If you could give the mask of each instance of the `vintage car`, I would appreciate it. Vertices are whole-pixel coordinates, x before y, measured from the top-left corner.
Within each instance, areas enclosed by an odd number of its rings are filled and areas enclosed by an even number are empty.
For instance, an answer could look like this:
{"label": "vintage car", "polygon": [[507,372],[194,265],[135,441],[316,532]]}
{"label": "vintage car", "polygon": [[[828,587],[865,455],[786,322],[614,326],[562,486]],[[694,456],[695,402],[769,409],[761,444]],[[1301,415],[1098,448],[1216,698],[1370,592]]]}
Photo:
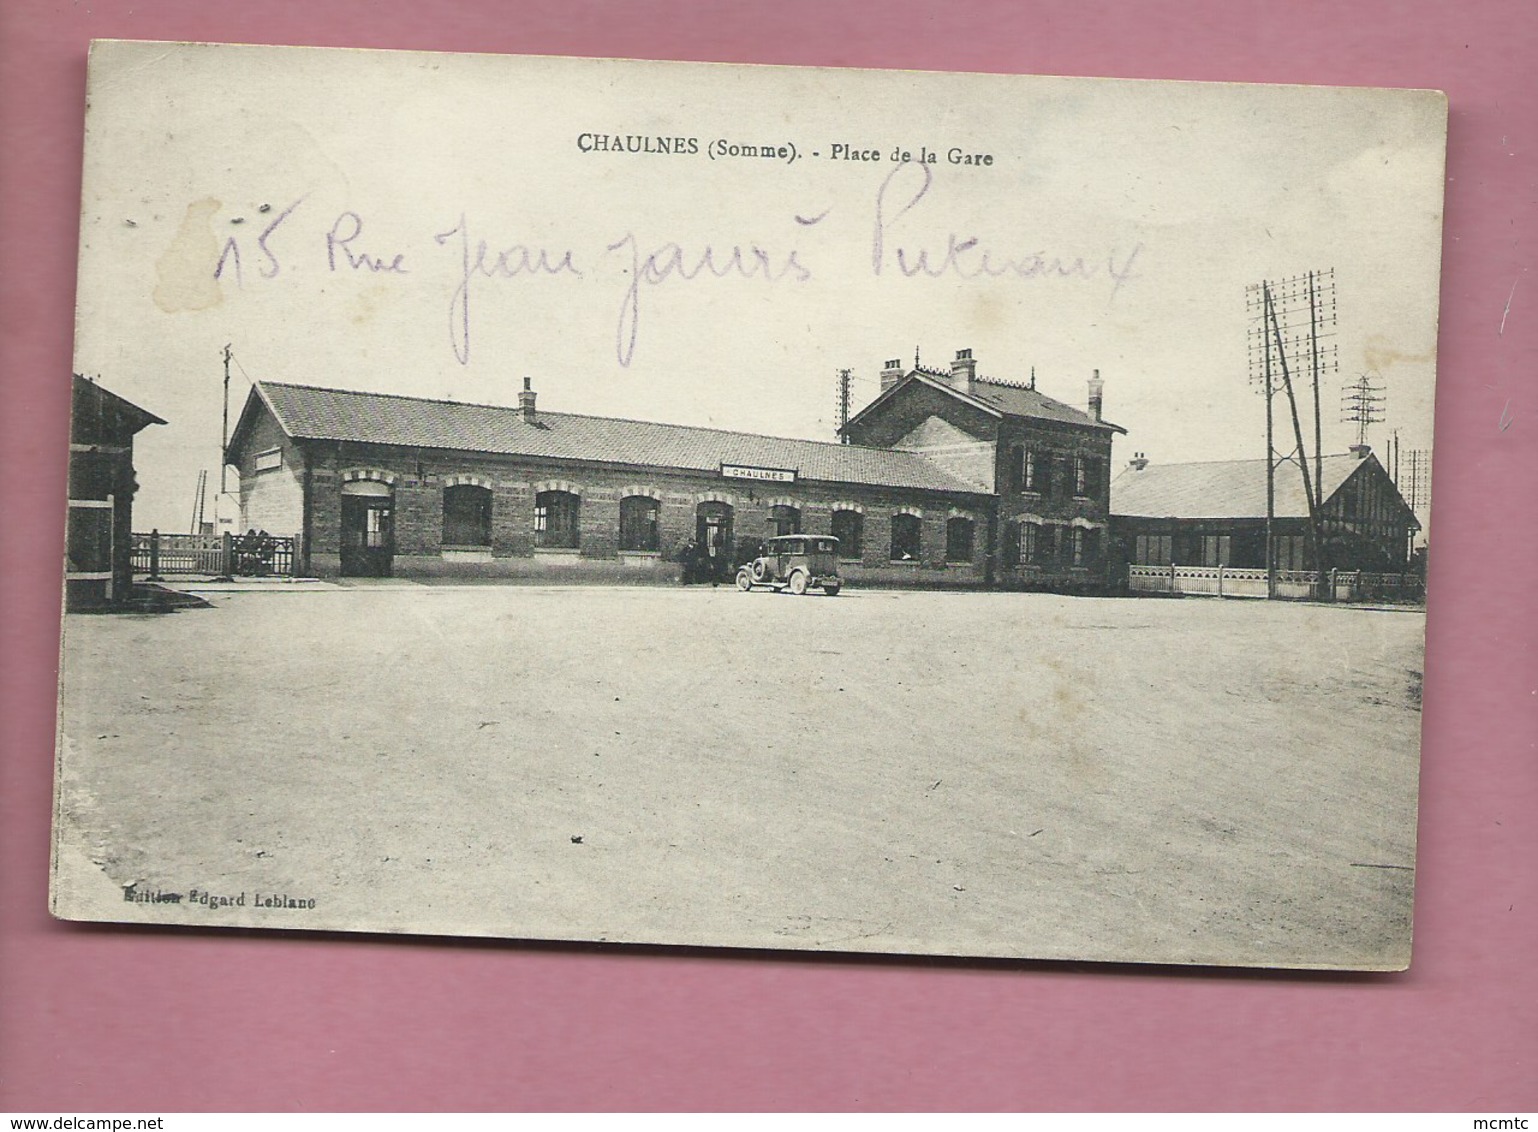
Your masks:
{"label": "vintage car", "polygon": [[736,576],[737,587],[745,592],[759,586],[800,595],[815,586],[829,596],[836,596],[843,585],[838,570],[838,540],[832,536],[816,535],[786,535],[766,539],[762,553],[739,569]]}

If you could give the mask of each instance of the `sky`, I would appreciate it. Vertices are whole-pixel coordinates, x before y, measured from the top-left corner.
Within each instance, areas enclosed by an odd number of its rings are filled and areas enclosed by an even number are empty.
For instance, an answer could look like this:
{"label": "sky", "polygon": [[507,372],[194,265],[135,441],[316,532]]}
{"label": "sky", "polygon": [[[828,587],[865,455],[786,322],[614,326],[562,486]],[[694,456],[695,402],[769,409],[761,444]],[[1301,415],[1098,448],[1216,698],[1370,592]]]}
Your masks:
{"label": "sky", "polygon": [[[1334,270],[1339,368],[1321,381],[1325,452],[1342,452],[1356,435],[1341,419],[1341,389],[1367,372],[1384,388],[1386,419],[1368,437],[1382,458],[1394,429],[1404,450],[1431,447],[1446,110],[1442,95],[1423,92],[195,45],[97,43],[90,70],[74,368],[168,421],[138,436],[135,529],[189,530],[200,469],[218,486],[225,344],[231,346],[231,422],[255,379],[508,405],[529,376],[544,409],[833,440],[838,370],[851,369],[854,411],[873,398],[885,359],[945,367],[958,349],[972,348],[980,375],[1023,382],[1080,407],[1095,369],[1105,381],[1105,416],[1129,431],[1116,439],[1116,465],[1143,451],[1155,462],[1263,457],[1265,405],[1248,378],[1246,286],[1314,271]],[[209,498],[205,515],[237,519],[233,504]]]}

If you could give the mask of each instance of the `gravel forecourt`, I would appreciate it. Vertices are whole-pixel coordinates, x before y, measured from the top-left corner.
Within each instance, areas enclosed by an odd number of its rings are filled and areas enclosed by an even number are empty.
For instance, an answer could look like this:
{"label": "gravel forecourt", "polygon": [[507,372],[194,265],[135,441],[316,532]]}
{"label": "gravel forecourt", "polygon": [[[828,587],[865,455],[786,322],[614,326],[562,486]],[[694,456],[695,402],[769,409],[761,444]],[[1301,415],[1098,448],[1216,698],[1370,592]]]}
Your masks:
{"label": "gravel forecourt", "polygon": [[[922,954],[1394,969],[1409,961],[1424,622],[1422,612],[1241,601],[1077,598],[1037,594],[848,591],[836,598],[700,588],[391,585],[205,592],[213,607],[161,614],[66,617],[54,904],[65,918]],[[129,894],[181,893],[181,902],[125,901]]]}

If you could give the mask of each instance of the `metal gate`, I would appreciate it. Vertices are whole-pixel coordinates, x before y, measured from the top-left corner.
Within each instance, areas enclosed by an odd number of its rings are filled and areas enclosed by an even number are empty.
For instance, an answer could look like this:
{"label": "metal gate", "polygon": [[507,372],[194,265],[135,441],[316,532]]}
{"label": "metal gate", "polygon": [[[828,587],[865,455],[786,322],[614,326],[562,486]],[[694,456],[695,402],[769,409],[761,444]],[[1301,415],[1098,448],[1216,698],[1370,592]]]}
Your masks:
{"label": "metal gate", "polygon": [[134,572],[155,581],[170,575],[192,575],[212,577],[292,577],[297,575],[297,539],[292,536],[277,536],[255,531],[242,535],[199,535],[152,532],[133,534],[132,564]]}

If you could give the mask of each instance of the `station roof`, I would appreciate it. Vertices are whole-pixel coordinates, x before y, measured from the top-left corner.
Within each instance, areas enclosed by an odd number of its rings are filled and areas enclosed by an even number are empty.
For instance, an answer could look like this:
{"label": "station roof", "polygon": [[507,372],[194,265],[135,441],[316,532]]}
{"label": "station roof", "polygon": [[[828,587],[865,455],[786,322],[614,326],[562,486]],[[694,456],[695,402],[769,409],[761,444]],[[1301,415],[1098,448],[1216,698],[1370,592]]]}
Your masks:
{"label": "station roof", "polygon": [[971,377],[966,393],[955,389],[950,373],[921,366],[916,368],[862,409],[851,420],[851,425],[862,419],[876,407],[902,395],[900,391],[913,383],[925,385],[998,416],[1003,416],[1060,422],[1111,432],[1126,433],[1126,429],[1104,420],[1097,421],[1087,412],[1047,396],[1028,385],[981,376]]}
{"label": "station roof", "polygon": [[982,377],[972,378],[967,395],[1006,415],[1020,417],[1051,420],[1109,430],[1126,431],[1105,421],[1097,421],[1085,411],[1045,395],[1028,386]]}
{"label": "station roof", "polygon": [[[1259,459],[1126,467],[1110,483],[1112,515],[1160,518],[1266,518],[1266,460]],[[1279,466],[1275,479],[1275,515],[1279,517],[1308,517],[1308,507],[1301,476],[1293,464]],[[1363,458],[1351,453],[1325,456],[1321,460],[1322,482],[1321,498],[1328,501],[1353,473],[1367,461],[1377,462],[1370,454]]]}
{"label": "station roof", "polygon": [[75,428],[92,427],[123,435],[131,435],[152,424],[167,424],[165,420],[99,385],[89,377],[75,373],[72,378],[72,410]]}
{"label": "station roof", "polygon": [[987,490],[957,477],[917,453],[634,420],[539,411],[535,422],[525,421],[519,408],[455,402],[264,381],[256,383],[230,444],[237,449],[257,400],[266,405],[282,429],[294,439],[339,441],[717,473],[722,463],[796,471],[798,479],[979,495]]}

